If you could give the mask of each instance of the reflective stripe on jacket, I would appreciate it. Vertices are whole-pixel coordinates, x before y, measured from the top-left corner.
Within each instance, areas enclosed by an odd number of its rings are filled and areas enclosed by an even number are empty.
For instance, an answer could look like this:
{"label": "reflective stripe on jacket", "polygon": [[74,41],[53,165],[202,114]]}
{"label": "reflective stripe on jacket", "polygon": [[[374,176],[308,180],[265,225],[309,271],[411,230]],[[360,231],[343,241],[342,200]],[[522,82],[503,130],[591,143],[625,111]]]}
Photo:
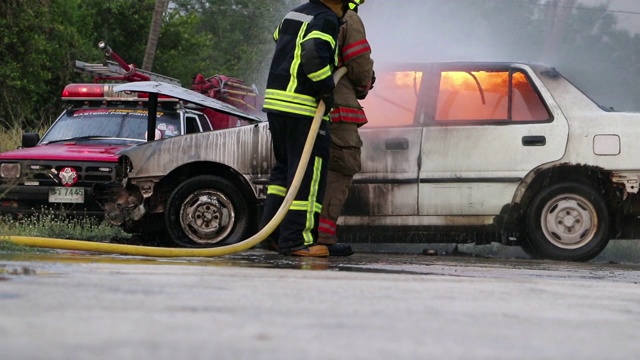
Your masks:
{"label": "reflective stripe on jacket", "polygon": [[358,100],[365,98],[371,86],[371,82],[373,75],[373,61],[371,57],[371,48],[367,40],[364,24],[358,14],[353,11],[347,11],[343,19],[343,24],[340,29],[338,40],[339,54],[339,66],[346,66],[348,70],[347,75],[338,82],[334,91],[335,108],[331,113],[331,121],[336,122],[350,122],[362,125],[368,122],[366,116]]}
{"label": "reflective stripe on jacket", "polygon": [[268,77],[263,110],[267,112],[280,112],[295,116],[314,117],[318,104],[318,98],[323,94],[331,93],[335,86],[332,76],[333,71],[337,63],[337,51],[336,40],[339,29],[339,21],[337,15],[319,0],[310,0],[309,2],[294,9],[286,15],[276,30],[273,37],[276,42],[276,47]]}

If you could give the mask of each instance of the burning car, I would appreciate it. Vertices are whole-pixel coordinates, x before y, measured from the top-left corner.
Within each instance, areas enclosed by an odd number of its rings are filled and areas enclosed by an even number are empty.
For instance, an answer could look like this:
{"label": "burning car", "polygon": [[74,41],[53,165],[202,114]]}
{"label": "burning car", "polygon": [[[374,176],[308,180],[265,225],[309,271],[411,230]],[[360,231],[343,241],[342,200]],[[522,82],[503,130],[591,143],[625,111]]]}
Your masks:
{"label": "burning car", "polygon": [[[397,65],[378,69],[377,85],[364,104],[371,123],[362,128],[362,171],[355,176],[338,230],[342,242],[462,243],[519,245],[535,257],[584,262],[598,255],[613,238],[639,238],[634,229],[638,222],[638,205],[640,114],[613,112],[595,103],[552,67],[538,64],[514,63],[447,62]],[[120,151],[116,186],[108,189],[107,220],[130,231],[166,231],[177,244],[190,247],[217,246],[238,242],[255,231],[273,159],[267,123],[262,123],[214,132],[186,135],[138,145]],[[175,93],[152,88],[151,83],[132,83],[121,89],[152,92],[178,97]]]}

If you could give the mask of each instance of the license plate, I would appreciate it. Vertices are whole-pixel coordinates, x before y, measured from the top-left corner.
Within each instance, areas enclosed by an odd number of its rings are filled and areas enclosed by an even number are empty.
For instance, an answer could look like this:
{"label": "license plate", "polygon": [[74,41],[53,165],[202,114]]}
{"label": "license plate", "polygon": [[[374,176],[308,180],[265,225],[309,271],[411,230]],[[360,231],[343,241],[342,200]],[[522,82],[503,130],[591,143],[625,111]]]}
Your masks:
{"label": "license plate", "polygon": [[84,187],[51,187],[49,194],[49,203],[84,203]]}

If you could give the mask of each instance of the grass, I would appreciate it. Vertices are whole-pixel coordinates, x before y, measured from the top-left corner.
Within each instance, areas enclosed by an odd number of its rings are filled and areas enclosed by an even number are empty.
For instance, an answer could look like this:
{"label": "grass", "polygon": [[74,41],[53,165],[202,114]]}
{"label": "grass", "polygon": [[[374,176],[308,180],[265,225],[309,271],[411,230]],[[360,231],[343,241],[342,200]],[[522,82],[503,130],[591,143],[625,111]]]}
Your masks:
{"label": "grass", "polygon": [[[0,252],[41,252],[47,250],[32,248],[12,243],[1,239],[9,235],[85,240],[106,242],[114,238],[126,238],[130,236],[119,229],[96,219],[88,218],[70,218],[62,216],[52,210],[45,210],[40,214],[16,219],[10,216],[0,216]],[[0,152],[3,152],[16,149],[21,144],[23,131],[19,126],[0,130]],[[35,131],[42,135],[47,130],[48,126],[44,126]]]}
{"label": "grass", "polygon": [[22,135],[22,130],[18,127],[14,127],[9,129],[3,129],[0,133],[0,152],[4,152],[10,150],[16,149],[21,143]]}
{"label": "grass", "polygon": [[[23,129],[18,126],[14,126],[10,128],[3,128],[0,132],[0,152],[3,152],[16,149],[22,144],[22,139]],[[41,128],[33,130],[39,133],[41,137],[49,127],[47,126],[42,126]]]}
{"label": "grass", "polygon": [[126,238],[130,236],[122,231],[121,229],[94,218],[73,218],[61,216],[53,211],[44,210],[39,214],[18,219],[8,216],[4,216],[0,217],[0,252],[40,252],[44,250],[40,249],[35,249],[15,244],[2,239],[2,237],[13,236],[43,237],[50,238],[84,240],[102,242],[106,242],[116,238]]}

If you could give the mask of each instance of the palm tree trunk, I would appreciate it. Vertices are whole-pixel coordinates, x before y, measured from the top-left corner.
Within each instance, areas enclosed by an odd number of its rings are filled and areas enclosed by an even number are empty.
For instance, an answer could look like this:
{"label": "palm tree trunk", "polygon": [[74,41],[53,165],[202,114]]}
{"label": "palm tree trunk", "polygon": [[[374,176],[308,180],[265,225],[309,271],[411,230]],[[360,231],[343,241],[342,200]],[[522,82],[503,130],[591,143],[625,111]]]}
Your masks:
{"label": "palm tree trunk", "polygon": [[162,25],[163,15],[168,5],[169,0],[156,0],[153,16],[149,33],[149,35],[144,58],[142,66],[142,70],[151,71],[153,66],[154,59],[161,30]]}

